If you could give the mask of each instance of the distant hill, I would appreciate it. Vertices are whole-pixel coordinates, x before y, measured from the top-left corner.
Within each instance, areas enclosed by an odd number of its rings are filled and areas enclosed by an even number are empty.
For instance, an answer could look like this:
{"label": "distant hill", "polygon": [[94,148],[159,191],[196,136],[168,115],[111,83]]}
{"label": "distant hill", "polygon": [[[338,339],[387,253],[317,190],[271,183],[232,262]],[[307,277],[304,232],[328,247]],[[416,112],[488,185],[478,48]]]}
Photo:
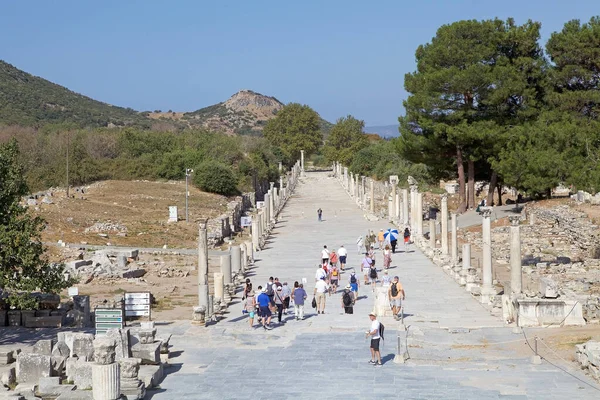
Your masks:
{"label": "distant hill", "polygon": [[364,130],[367,133],[375,133],[384,138],[397,137],[399,136],[399,129],[398,131],[399,125],[385,125],[383,126],[375,126],[365,127]]}
{"label": "distant hill", "polygon": [[113,106],[90,98],[74,92],[66,88],[39,77],[34,76],[0,60],[0,124],[7,125],[39,126],[49,123],[74,123],[79,126],[89,126],[94,127],[134,125],[149,126],[150,122],[145,116],[132,109]]}

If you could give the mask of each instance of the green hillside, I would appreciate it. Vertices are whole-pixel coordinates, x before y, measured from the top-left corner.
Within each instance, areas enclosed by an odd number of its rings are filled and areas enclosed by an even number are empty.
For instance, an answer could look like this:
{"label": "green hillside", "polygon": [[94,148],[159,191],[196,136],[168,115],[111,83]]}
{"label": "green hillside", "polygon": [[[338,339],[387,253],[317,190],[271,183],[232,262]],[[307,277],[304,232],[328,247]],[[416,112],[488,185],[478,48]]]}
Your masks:
{"label": "green hillside", "polygon": [[39,126],[50,123],[73,123],[79,126],[94,127],[105,127],[111,124],[119,126],[131,125],[142,126],[149,126],[150,122],[145,116],[132,109],[113,106],[87,97],[71,91],[66,88],[20,70],[0,59],[0,124],[5,125]]}

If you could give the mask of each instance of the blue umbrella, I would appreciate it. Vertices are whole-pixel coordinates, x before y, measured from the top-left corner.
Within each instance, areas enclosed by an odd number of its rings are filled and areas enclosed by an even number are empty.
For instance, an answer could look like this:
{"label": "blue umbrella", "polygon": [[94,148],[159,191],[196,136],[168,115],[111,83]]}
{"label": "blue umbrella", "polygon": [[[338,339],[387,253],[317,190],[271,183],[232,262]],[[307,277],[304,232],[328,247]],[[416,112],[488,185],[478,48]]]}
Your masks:
{"label": "blue umbrella", "polygon": [[384,234],[384,236],[385,240],[390,242],[393,240],[397,240],[399,235],[399,233],[397,229],[388,229]]}

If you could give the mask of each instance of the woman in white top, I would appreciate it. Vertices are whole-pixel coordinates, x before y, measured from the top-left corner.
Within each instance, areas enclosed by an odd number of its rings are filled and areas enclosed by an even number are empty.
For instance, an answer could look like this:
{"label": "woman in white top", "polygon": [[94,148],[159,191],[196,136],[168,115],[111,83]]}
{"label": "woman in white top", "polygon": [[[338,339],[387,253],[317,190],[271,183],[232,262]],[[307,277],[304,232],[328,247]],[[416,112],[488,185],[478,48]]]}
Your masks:
{"label": "woman in white top", "polygon": [[359,255],[362,254],[361,251],[363,247],[363,237],[361,236],[359,236],[356,243],[357,243],[357,250]]}
{"label": "woman in white top", "polygon": [[389,271],[385,270],[381,281],[382,287],[388,287],[391,283],[391,278],[388,274],[388,272]]}

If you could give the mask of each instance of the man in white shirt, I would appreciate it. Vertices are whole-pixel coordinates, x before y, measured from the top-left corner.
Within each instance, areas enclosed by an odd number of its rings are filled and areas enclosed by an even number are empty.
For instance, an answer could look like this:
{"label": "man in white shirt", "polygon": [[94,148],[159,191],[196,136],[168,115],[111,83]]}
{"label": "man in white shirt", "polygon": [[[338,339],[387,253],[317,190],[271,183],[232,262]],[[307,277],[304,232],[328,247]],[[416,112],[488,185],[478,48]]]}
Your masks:
{"label": "man in white shirt", "polygon": [[317,304],[317,314],[324,314],[324,312],[326,301],[326,294],[328,291],[329,287],[324,278],[317,281],[315,285],[314,293]]}
{"label": "man in white shirt", "polygon": [[346,264],[347,256],[348,252],[344,247],[343,245],[339,248],[338,253],[340,264],[340,269],[343,271]]}
{"label": "man in white shirt", "polygon": [[381,357],[379,347],[379,343],[381,338],[380,333],[380,323],[377,319],[375,313],[370,313],[369,316],[371,323],[370,330],[366,332],[366,336],[371,338],[370,347],[371,355],[371,359],[368,364],[372,364],[376,367],[381,367]]}
{"label": "man in white shirt", "polygon": [[315,275],[315,282],[317,282],[322,279],[325,279],[327,275],[327,274],[323,268],[323,266],[321,265],[319,265]]}
{"label": "man in white shirt", "polygon": [[329,252],[326,245],[325,245],[322,251],[322,262],[324,265],[328,265],[329,263]]}

